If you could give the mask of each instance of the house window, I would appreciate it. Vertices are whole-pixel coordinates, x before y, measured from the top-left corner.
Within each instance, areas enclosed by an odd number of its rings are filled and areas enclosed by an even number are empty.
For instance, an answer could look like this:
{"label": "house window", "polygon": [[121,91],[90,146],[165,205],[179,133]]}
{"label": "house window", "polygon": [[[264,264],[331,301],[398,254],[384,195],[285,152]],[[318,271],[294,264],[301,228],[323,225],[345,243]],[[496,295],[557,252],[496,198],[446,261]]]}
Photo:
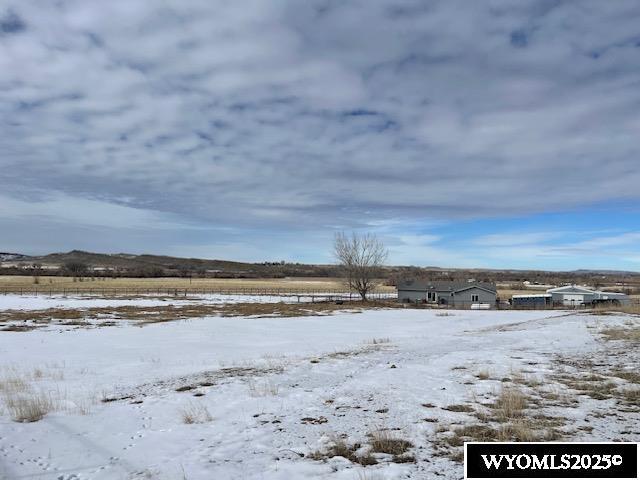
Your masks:
{"label": "house window", "polygon": [[471,299],[473,303],[474,302],[478,302],[479,300],[479,295],[475,294],[477,295],[472,295]]}

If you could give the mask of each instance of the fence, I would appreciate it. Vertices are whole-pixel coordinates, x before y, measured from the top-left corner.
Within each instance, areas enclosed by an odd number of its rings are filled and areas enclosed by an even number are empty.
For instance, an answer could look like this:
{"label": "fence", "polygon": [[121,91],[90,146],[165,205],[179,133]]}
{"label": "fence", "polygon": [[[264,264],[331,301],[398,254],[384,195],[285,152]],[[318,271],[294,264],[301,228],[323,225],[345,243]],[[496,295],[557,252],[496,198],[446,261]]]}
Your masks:
{"label": "fence", "polygon": [[[101,296],[105,297],[132,296],[165,296],[186,298],[190,297],[207,295],[285,297],[297,297],[299,301],[303,299],[311,298],[311,301],[356,300],[360,299],[360,295],[353,292],[334,290],[302,291],[304,290],[277,288],[273,289],[263,288],[230,288],[218,289],[196,288],[129,288],[125,287],[101,288],[67,288],[45,287],[41,288],[33,287],[0,287],[0,295],[7,295],[54,296],[52,295],[87,297]],[[374,300],[391,299],[398,298],[395,293],[376,291],[367,294],[368,299]]]}

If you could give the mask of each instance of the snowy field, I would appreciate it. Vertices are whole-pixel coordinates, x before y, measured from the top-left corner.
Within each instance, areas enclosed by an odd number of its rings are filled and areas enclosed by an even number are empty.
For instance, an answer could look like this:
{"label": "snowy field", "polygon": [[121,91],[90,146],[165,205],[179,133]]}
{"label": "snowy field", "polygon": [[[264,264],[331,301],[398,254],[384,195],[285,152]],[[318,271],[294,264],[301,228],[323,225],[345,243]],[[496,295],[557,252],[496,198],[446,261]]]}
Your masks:
{"label": "snowy field", "polygon": [[[0,478],[70,479],[341,479],[462,478],[462,464],[454,458],[460,447],[448,436],[460,426],[494,422],[478,413],[490,410],[505,388],[518,389],[530,400],[522,414],[553,425],[557,433],[571,440],[640,440],[640,414],[631,394],[638,365],[637,348],[629,348],[625,340],[603,340],[606,328],[637,328],[640,323],[635,317],[564,312],[447,311],[403,309],[380,309],[354,313],[288,318],[198,318],[133,327],[126,323],[106,328],[54,328],[21,332],[0,331]],[[115,300],[36,297],[30,299],[0,296],[0,309],[82,308],[90,305],[117,306],[119,301],[160,303],[158,299]],[[36,422],[17,422],[10,404],[17,398],[44,401],[49,411]],[[374,450],[374,439],[381,435],[405,441],[405,452],[397,455]],[[569,379],[584,379],[584,375],[607,377],[601,398]],[[354,455],[350,459],[329,453],[338,443],[348,445]],[[370,458],[369,466],[353,459]]]}
{"label": "snowy field", "polygon": [[[313,296],[307,294],[274,296],[270,295],[237,295],[215,294],[199,294],[195,296],[164,296],[146,295],[104,297],[90,294],[64,296],[60,295],[28,295],[6,294],[0,295],[0,311],[13,309],[24,310],[35,310],[53,308],[74,309],[92,307],[145,306],[160,306],[168,303],[179,304],[214,304],[280,302],[292,303],[301,302],[308,302],[326,297],[334,298],[338,295],[317,293]],[[349,295],[345,293],[344,298],[348,299]],[[390,293],[389,298],[394,297]]]}

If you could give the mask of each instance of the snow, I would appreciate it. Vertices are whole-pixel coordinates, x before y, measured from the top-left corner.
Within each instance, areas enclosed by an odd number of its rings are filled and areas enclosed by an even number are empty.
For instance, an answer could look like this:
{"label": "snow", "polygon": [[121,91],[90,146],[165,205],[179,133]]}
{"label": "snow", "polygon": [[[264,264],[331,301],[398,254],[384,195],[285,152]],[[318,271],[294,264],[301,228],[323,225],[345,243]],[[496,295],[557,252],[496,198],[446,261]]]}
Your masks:
{"label": "snow", "polygon": [[[140,295],[129,297],[104,297],[89,294],[64,296],[60,295],[34,295],[0,294],[0,310],[37,310],[53,308],[74,309],[96,307],[141,306],[160,306],[168,303],[177,304],[204,303],[209,304],[242,303],[285,302],[285,303],[306,302],[338,297],[336,294],[318,293],[313,295],[308,294],[290,295],[256,295],[198,294],[194,296],[166,296]],[[346,294],[342,296],[348,299],[350,295]]]}
{"label": "snow", "polygon": [[[600,325],[621,323],[624,317],[610,316],[597,317],[557,311],[451,311],[447,317],[437,310],[389,309],[315,317],[289,318],[201,318],[135,327],[128,325],[96,329],[50,330],[0,333],[0,377],[19,376],[28,380],[34,391],[54,392],[63,407],[34,423],[14,423],[0,407],[0,477],[56,479],[105,479],[156,478],[280,480],[296,479],[431,478],[437,472],[447,478],[461,478],[462,466],[442,457],[432,457],[429,442],[436,426],[421,419],[435,415],[440,422],[459,421],[461,414],[439,408],[497,388],[499,383],[488,382],[486,387],[464,384],[477,370],[489,368],[499,376],[536,363],[542,370],[554,354],[587,354],[599,345],[591,331],[596,320]],[[395,428],[416,445],[417,464],[383,463],[365,468],[338,457],[323,463],[299,456],[322,448],[335,435],[346,434],[354,441],[366,442],[366,433],[382,428]],[[38,297],[26,299],[0,297],[0,308],[47,308],[53,305],[74,308],[102,302],[114,307],[116,300]],[[184,408],[206,408],[214,420],[200,424],[183,424]],[[327,423],[316,424],[300,422],[304,417],[326,417]],[[195,389],[178,392],[175,388],[195,384]],[[435,409],[420,407],[426,402],[436,405]],[[213,386],[197,386],[205,380]],[[100,402],[105,398],[122,400]]]}

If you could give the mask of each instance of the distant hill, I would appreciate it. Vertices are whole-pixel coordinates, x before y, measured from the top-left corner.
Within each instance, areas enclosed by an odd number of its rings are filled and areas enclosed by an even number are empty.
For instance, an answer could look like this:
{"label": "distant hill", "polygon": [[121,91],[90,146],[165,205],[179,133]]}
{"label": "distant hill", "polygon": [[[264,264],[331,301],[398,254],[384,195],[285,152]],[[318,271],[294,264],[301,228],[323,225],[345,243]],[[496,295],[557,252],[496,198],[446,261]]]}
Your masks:
{"label": "distant hill", "polygon": [[[248,263],[214,259],[184,258],[160,255],[119,253],[109,254],[74,250],[66,253],[55,253],[39,256],[29,256],[16,253],[0,253],[0,273],[5,275],[44,274],[53,275],[65,273],[63,267],[74,263],[84,265],[94,276],[171,277],[257,278],[308,277],[336,277],[341,273],[336,265],[308,264],[281,262]],[[405,278],[421,278],[433,280],[474,280],[480,282],[500,283],[516,290],[524,288],[523,281],[547,285],[578,284],[598,286],[623,286],[640,290],[640,273],[599,270],[581,270],[569,272],[554,272],[538,270],[488,269],[462,269],[435,267],[387,266],[381,274],[391,285]]]}
{"label": "distant hill", "polygon": [[22,256],[9,259],[14,263],[18,261],[24,265],[35,265],[53,267],[62,267],[71,263],[81,263],[96,271],[107,271],[121,275],[128,274],[135,276],[180,276],[195,275],[219,277],[272,277],[299,276],[313,276],[324,277],[337,275],[336,266],[332,265],[309,265],[296,263],[276,262],[248,263],[223,260],[213,260],[145,254],[140,255],[123,253],[109,254],[88,252],[79,250],[75,250],[64,253],[56,253],[40,256]]}
{"label": "distant hill", "polygon": [[19,261],[28,258],[26,255],[24,255],[16,253],[0,252],[0,261]]}

